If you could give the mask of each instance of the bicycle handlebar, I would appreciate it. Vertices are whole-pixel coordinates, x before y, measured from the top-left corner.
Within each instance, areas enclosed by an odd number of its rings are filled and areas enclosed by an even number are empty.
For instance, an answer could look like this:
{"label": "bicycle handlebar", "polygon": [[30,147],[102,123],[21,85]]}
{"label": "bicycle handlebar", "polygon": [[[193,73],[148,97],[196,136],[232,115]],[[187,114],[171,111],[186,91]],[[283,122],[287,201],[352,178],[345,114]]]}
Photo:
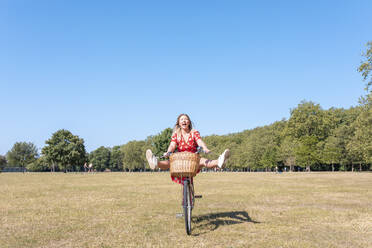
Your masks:
{"label": "bicycle handlebar", "polygon": [[[202,153],[206,153],[205,152],[202,147],[198,146],[197,149],[196,153],[198,154]],[[160,159],[167,158],[173,153],[175,152],[169,152],[167,153],[166,154],[166,155],[161,156]]]}
{"label": "bicycle handlebar", "polygon": [[165,153],[167,154],[160,157],[161,159],[166,158],[167,158],[173,153],[171,152],[167,152],[169,153]]}

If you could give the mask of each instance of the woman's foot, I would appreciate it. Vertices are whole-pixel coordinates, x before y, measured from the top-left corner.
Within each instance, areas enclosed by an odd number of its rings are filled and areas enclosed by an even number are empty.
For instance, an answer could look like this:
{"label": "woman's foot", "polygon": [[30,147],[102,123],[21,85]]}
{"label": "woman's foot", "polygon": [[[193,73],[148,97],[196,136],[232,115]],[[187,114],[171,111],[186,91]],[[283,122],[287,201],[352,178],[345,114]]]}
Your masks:
{"label": "woman's foot", "polygon": [[153,170],[154,170],[158,167],[157,164],[158,166],[158,161],[157,159],[150,149],[149,148],[146,152],[146,158],[149,164],[149,167]]}
{"label": "woman's foot", "polygon": [[230,155],[230,153],[229,149],[227,149],[219,156],[218,161],[218,167],[221,169],[225,167],[226,162]]}

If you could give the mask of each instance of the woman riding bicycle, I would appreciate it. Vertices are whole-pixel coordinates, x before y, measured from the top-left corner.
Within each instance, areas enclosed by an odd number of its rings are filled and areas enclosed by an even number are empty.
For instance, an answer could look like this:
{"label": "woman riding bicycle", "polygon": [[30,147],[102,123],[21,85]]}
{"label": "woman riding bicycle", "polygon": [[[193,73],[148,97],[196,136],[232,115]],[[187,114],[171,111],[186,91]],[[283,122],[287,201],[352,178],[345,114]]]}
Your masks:
{"label": "woman riding bicycle", "polygon": [[[163,154],[166,157],[177,149],[178,152],[188,152],[197,153],[197,146],[202,147],[205,153],[209,153],[210,151],[202,140],[198,131],[192,128],[192,122],[187,114],[180,114],[174,127],[170,145],[169,146],[167,152]],[[219,157],[217,160],[209,160],[205,158],[200,158],[199,171],[204,167],[209,168],[224,168],[226,162],[230,155],[229,149],[226,149]],[[146,150],[146,157],[150,167],[153,170],[159,168],[163,170],[166,170],[170,168],[170,164],[169,160],[160,161],[155,157],[150,149]],[[182,183],[181,178],[173,177],[172,176],[172,180],[178,183]]]}

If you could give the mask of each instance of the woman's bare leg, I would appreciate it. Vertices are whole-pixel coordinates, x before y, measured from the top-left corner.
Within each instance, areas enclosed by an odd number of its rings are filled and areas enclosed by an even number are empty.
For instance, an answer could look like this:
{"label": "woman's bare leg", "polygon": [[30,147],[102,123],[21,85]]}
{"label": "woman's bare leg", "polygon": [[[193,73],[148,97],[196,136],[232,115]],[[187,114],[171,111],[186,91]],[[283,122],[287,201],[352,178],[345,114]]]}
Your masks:
{"label": "woman's bare leg", "polygon": [[170,164],[169,160],[165,160],[163,161],[158,161],[158,168],[160,168],[162,170],[166,170],[170,168]]}
{"label": "woman's bare leg", "polygon": [[155,156],[150,149],[147,149],[146,152],[146,158],[150,168],[153,170],[159,168],[162,170],[166,170],[170,168],[170,164],[169,160],[159,161],[157,157],[155,157]]}
{"label": "woman's bare leg", "polygon": [[205,158],[201,158],[200,160],[199,167],[200,171],[203,167],[209,168],[209,169],[217,167],[218,163],[218,160],[209,160]]}
{"label": "woman's bare leg", "polygon": [[[224,168],[224,166],[226,162],[230,155],[230,153],[229,149],[225,149],[225,151],[220,155],[218,160],[209,160],[205,158],[201,158],[200,160],[199,167],[200,170],[204,167],[211,169],[212,168]],[[220,162],[220,166],[219,164]]]}

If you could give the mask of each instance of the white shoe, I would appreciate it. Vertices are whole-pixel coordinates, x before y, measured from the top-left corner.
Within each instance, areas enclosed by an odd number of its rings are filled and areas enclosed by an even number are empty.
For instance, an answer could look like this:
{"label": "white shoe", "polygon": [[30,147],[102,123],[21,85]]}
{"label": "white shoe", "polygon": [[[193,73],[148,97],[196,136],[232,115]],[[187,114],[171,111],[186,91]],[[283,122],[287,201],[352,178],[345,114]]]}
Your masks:
{"label": "white shoe", "polygon": [[151,150],[149,148],[146,152],[146,158],[149,164],[149,167],[153,170],[155,170],[157,168],[158,160],[153,154]]}
{"label": "white shoe", "polygon": [[230,155],[230,153],[229,149],[227,149],[219,156],[218,161],[218,167],[221,169],[225,167],[226,162]]}

